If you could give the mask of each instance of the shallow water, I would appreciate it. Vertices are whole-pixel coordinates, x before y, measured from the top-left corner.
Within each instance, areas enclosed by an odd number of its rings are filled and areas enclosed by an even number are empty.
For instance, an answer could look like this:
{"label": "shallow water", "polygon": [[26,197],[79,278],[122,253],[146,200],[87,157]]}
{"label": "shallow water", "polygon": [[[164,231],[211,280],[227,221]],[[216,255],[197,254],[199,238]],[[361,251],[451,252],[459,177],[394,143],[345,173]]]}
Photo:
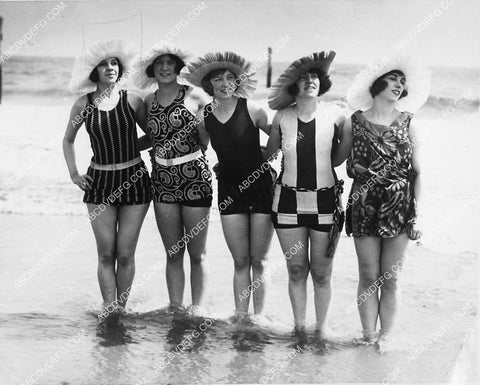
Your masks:
{"label": "shallow water", "polygon": [[[325,347],[316,343],[313,332],[314,314],[311,281],[308,286],[307,341],[292,335],[292,315],[287,292],[287,275],[283,265],[272,274],[267,301],[266,316],[235,322],[233,318],[232,262],[222,238],[220,223],[214,221],[210,225],[206,265],[209,277],[205,297],[206,317],[170,313],[166,308],[168,300],[164,275],[164,253],[158,233],[152,220],[145,221],[138,247],[136,280],[145,279],[143,287],[134,288],[127,307],[128,313],[100,325],[92,308],[98,308],[100,295],[96,279],[96,253],[91,229],[77,216],[1,215],[0,228],[2,257],[0,261],[0,355],[0,378],[2,384],[22,384],[38,375],[37,384],[142,384],[177,383],[260,383],[379,382],[391,376],[393,382],[441,382],[454,362],[464,338],[473,326],[477,311],[476,278],[478,255],[465,251],[457,255],[444,254],[411,244],[403,281],[403,302],[392,350],[382,355],[374,346],[355,344],[360,325],[356,311],[349,313],[345,309],[355,298],[357,273],[352,240],[342,236],[334,265],[332,301],[329,312],[329,335]],[[412,351],[467,303],[472,304],[428,349],[411,362],[407,358]],[[47,260],[41,259],[72,229],[80,230],[69,246]],[[271,268],[282,260],[278,243],[274,238],[268,262]],[[146,279],[149,269],[160,260],[161,265],[157,273]],[[190,302],[188,278],[184,303]]]}

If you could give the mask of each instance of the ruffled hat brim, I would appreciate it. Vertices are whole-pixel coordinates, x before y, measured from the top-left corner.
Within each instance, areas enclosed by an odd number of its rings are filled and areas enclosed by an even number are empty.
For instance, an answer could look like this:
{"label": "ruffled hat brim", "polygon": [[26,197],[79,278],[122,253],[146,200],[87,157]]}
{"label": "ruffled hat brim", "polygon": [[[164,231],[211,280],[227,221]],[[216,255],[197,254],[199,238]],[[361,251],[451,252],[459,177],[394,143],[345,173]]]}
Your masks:
{"label": "ruffled hat brim", "polygon": [[236,83],[237,87],[233,95],[242,98],[249,98],[256,90],[257,80],[253,78],[255,72],[251,64],[244,58],[232,52],[224,52],[208,53],[201,57],[189,63],[182,73],[186,80],[197,87],[202,87],[202,81],[206,75],[215,70],[220,69],[229,70],[235,75],[237,79]]}
{"label": "ruffled hat brim", "polygon": [[172,55],[177,57],[183,61],[186,65],[188,59],[191,55],[187,51],[183,50],[168,42],[163,42],[154,46],[135,62],[135,72],[132,79],[136,86],[141,89],[145,89],[157,83],[156,79],[148,77],[145,70],[160,56],[165,55]]}
{"label": "ruffled hat brim", "polygon": [[405,87],[408,92],[407,96],[402,98],[397,101],[395,107],[399,110],[414,113],[420,109],[427,99],[430,92],[430,85],[431,77],[430,72],[426,67],[414,63],[410,57],[404,56],[399,56],[391,57],[385,56],[383,59],[377,60],[369,65],[356,75],[352,86],[348,89],[346,97],[348,102],[352,109],[365,111],[371,108],[373,104],[373,99],[369,91],[375,80],[387,73],[394,70],[400,70],[405,76],[406,80]]}
{"label": "ruffled hat brim", "polygon": [[96,83],[92,82],[89,77],[94,68],[103,60],[110,57],[117,57],[123,68],[122,79],[126,79],[130,77],[134,70],[134,63],[137,53],[132,43],[126,40],[119,39],[103,41],[94,43],[85,50],[85,52],[77,57],[73,66],[71,78],[69,84],[69,89],[73,92],[90,92],[96,90]]}
{"label": "ruffled hat brim", "polygon": [[326,52],[323,51],[318,53],[314,53],[308,56],[303,57],[293,62],[280,76],[272,86],[268,98],[268,103],[270,108],[274,110],[280,110],[294,103],[295,101],[295,97],[289,94],[288,91],[289,86],[296,82],[301,75],[306,72],[313,69],[328,74],[330,66],[336,54],[334,51]]}

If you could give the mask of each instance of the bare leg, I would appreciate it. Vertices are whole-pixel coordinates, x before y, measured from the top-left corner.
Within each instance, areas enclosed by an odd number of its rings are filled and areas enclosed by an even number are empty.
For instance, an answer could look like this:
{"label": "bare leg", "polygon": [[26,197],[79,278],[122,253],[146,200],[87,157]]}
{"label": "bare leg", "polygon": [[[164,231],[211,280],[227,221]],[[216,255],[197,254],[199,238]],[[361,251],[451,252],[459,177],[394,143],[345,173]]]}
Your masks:
{"label": "bare leg", "polygon": [[395,237],[382,240],[381,269],[382,280],[385,279],[381,287],[380,308],[381,335],[386,335],[392,330],[400,302],[400,291],[398,285],[398,280],[405,257],[405,253],[408,245],[408,238],[405,233]]}
{"label": "bare leg", "polygon": [[249,296],[241,295],[248,290],[248,286],[251,284],[250,269],[250,259],[249,252],[250,248],[249,235],[249,214],[233,214],[231,215],[221,215],[221,221],[225,239],[234,260],[234,276],[233,280],[235,308],[237,313],[248,313],[249,303]]}
{"label": "bare leg", "polygon": [[[103,299],[103,305],[106,306],[113,303],[116,299],[115,253],[116,247],[117,219],[118,208],[114,206],[106,206],[105,210],[98,215],[95,214],[95,219],[90,222],[95,236],[97,246],[98,258],[98,265],[97,274],[100,288]],[[88,212],[91,213],[98,208],[98,204],[87,204]]]}
{"label": "bare leg", "polygon": [[204,262],[206,243],[208,228],[208,218],[210,207],[192,207],[182,206],[182,216],[185,227],[185,234],[189,235],[187,247],[190,258],[191,268],[191,273],[190,277],[191,287],[192,305],[197,306],[201,305],[203,299],[205,280],[205,271]]}
{"label": "bare leg", "polygon": [[250,214],[250,253],[250,260],[252,268],[252,281],[260,283],[255,289],[253,296],[254,314],[262,314],[264,310],[264,303],[266,287],[266,283],[264,274],[265,270],[265,262],[273,234],[273,228],[270,214]]}
{"label": "bare leg", "polygon": [[117,300],[119,305],[124,309],[128,299],[135,272],[135,260],[134,256],[142,224],[150,204],[140,204],[138,205],[127,205],[119,207],[118,218],[118,229],[116,245],[117,272],[116,276],[117,284]]}
{"label": "bare leg", "polygon": [[[309,269],[308,248],[308,228],[304,227],[290,229],[275,229],[283,252],[287,257],[287,266],[289,278],[289,294],[294,316],[295,329],[303,329],[305,326],[307,294],[307,281]],[[294,255],[288,254],[290,250],[300,243],[304,246]]]}
{"label": "bare leg", "polygon": [[174,307],[179,307],[183,305],[183,298],[185,282],[185,275],[183,265],[183,260],[185,249],[185,244],[181,239],[184,234],[184,229],[182,221],[182,213],[181,205],[174,203],[170,204],[154,202],[154,206],[157,225],[166,251],[167,264],[166,265],[166,278],[169,295],[170,305]]}
{"label": "bare leg", "polygon": [[313,280],[316,316],[316,327],[319,337],[323,339],[327,313],[332,293],[331,279],[333,267],[333,258],[326,258],[325,255],[329,241],[327,232],[321,232],[309,229],[309,233],[311,242],[310,263],[310,272]]}
{"label": "bare leg", "polygon": [[357,303],[361,320],[364,336],[367,341],[371,341],[374,337],[376,333],[376,327],[379,309],[379,294],[377,289],[373,292],[369,289],[379,277],[380,269],[381,239],[377,237],[364,237],[360,238],[354,238],[355,246],[358,259],[359,278],[359,282],[357,294]]}

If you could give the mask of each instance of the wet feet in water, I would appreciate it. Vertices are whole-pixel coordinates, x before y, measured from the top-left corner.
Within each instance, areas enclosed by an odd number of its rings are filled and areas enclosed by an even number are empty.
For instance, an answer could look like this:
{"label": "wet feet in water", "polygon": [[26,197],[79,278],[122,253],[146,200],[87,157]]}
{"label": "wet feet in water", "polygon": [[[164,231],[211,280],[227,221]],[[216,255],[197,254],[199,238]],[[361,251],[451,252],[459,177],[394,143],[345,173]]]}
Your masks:
{"label": "wet feet in water", "polygon": [[307,333],[304,326],[295,326],[293,333],[293,337],[294,337],[296,341],[294,342],[295,346],[293,347],[299,347],[303,349],[307,344],[308,342],[308,338]]}

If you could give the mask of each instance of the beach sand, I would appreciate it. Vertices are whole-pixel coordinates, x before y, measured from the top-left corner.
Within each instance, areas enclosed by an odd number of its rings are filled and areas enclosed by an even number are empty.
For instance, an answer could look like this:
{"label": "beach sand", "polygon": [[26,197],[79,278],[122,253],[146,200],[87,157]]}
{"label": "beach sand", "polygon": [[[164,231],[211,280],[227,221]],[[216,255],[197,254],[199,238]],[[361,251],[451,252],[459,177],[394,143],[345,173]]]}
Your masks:
{"label": "beach sand", "polygon": [[[403,298],[395,338],[395,350],[382,355],[370,346],[353,346],[347,342],[359,335],[360,323],[357,311],[347,312],[346,308],[355,300],[358,275],[353,240],[343,234],[335,258],[333,281],[334,292],[329,313],[330,334],[339,342],[336,350],[325,356],[305,355],[302,364],[282,373],[272,382],[386,382],[459,382],[478,383],[478,358],[475,354],[478,338],[478,223],[480,182],[477,177],[479,132],[478,113],[458,113],[451,115],[432,130],[426,130],[422,141],[424,238],[410,245],[402,279]],[[81,200],[82,194],[69,180],[61,149],[61,141],[69,110],[68,106],[3,105],[0,109],[2,132],[0,172],[0,237],[0,277],[1,307],[0,378],[3,385],[20,383],[54,351],[59,342],[72,334],[72,324],[95,328],[94,319],[87,322],[85,308],[99,305],[100,297],[96,276],[96,249],[93,234],[86,220],[86,210]],[[136,255],[136,280],[144,278],[144,286],[133,290],[129,303],[130,312],[137,314],[151,314],[169,303],[164,275],[165,253],[150,207],[141,233]],[[206,263],[208,274],[205,305],[211,317],[225,320],[233,314],[232,261],[224,240],[217,210],[213,208],[208,237]],[[262,352],[249,351],[233,353],[224,347],[209,353],[208,382],[257,382],[262,372],[288,351],[266,343]],[[287,276],[278,242],[275,234],[269,255],[269,267],[274,270],[271,278],[266,314],[270,328],[281,334],[289,333],[292,327],[292,317],[287,288]],[[89,341],[64,358],[51,381],[45,376],[38,383],[89,383],[78,380],[92,370],[87,363],[95,342]],[[86,170],[91,155],[86,132],[81,132],[76,143],[78,165]],[[108,370],[124,366],[115,347],[102,350],[102,359]],[[129,351],[123,358],[129,365],[132,377],[148,369],[149,363],[140,365]],[[310,325],[314,323],[313,292],[310,281],[307,320]],[[344,203],[350,186],[343,165],[336,170],[345,181]],[[190,381],[179,372],[169,373],[168,382]],[[422,342],[427,347],[415,360],[407,359]],[[427,125],[433,114],[427,112],[418,116],[418,123]],[[264,368],[246,369],[256,360],[267,360]],[[150,268],[160,262],[158,270],[149,280],[145,278]],[[135,346],[140,350],[150,342],[140,339]],[[188,277],[184,303],[190,304]],[[189,357],[193,361],[206,358],[199,353]],[[213,166],[214,154],[209,150],[209,157]],[[135,321],[139,328],[146,318]],[[22,277],[28,277],[22,285],[17,284]],[[28,322],[45,325],[33,328]],[[226,366],[230,372],[229,377],[224,374]],[[190,269],[186,263],[186,277]]]}

